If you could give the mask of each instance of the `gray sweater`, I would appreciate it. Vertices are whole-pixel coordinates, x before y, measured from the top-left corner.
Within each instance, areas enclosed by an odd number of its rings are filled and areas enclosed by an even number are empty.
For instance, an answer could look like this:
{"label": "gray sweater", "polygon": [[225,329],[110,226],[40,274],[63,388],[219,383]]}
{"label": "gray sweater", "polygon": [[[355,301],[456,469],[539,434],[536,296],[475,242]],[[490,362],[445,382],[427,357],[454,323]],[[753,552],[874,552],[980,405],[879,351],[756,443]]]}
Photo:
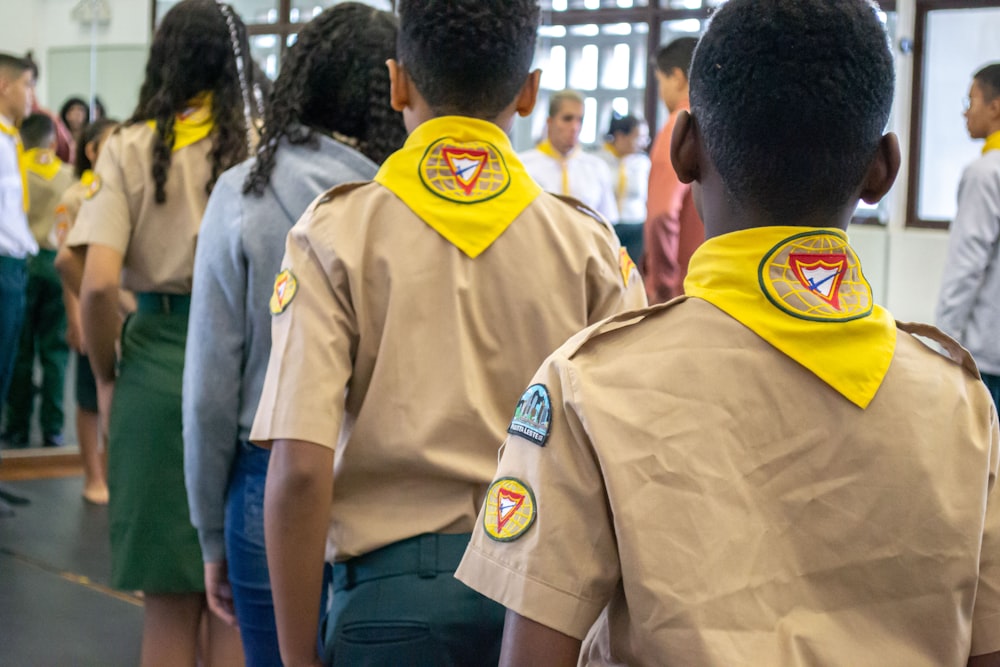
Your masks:
{"label": "gray sweater", "polygon": [[966,168],[959,186],[957,214],[950,228],[949,248],[937,309],[937,321],[939,328],[958,340],[973,356],[981,372],[1000,376],[1000,150],[994,150],[987,153]]}
{"label": "gray sweater", "polygon": [[363,155],[327,137],[320,137],[320,149],[281,144],[270,183],[263,196],[242,195],[242,187],[253,160],[246,161],[221,175],[211,195],[201,225],[196,256],[183,385],[183,431],[185,447],[185,476],[192,523],[198,532],[205,562],[218,562],[225,559],[223,532],[225,501],[230,472],[241,440],[248,439],[261,392],[271,347],[271,315],[268,307],[276,273],[280,271],[287,233],[312,201],[326,190],[344,182],[371,180],[378,167]]}

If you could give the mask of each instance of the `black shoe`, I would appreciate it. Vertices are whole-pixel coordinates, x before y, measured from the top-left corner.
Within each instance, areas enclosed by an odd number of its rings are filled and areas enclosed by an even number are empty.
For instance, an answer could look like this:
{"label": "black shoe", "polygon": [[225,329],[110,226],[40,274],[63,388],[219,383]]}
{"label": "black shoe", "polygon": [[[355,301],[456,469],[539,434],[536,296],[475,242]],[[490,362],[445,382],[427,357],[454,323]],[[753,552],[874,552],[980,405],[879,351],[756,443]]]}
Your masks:
{"label": "black shoe", "polygon": [[13,432],[9,431],[1,435],[0,438],[9,448],[24,448],[28,446],[29,442],[29,435],[25,432]]}
{"label": "black shoe", "polygon": [[43,441],[43,447],[62,447],[65,443],[63,435],[59,433],[54,434],[49,434],[44,436]]}

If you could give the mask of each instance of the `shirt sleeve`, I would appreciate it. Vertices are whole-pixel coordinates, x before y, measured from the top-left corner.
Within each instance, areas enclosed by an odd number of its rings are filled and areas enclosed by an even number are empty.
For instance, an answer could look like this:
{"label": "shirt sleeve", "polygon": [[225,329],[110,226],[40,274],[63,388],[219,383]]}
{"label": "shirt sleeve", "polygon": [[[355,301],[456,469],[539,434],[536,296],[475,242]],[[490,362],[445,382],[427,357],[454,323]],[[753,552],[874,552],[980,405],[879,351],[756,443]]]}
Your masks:
{"label": "shirt sleeve", "polygon": [[975,656],[1000,651],[1000,492],[997,488],[996,479],[1000,462],[1000,435],[997,413],[991,404],[991,435],[990,478],[991,486],[988,498],[981,550],[980,571],[973,615],[973,635],[970,655]]}
{"label": "shirt sleeve", "polygon": [[611,316],[627,311],[647,307],[647,300],[642,279],[633,261],[620,245],[613,231],[609,230],[608,251],[592,261],[588,274],[589,296],[588,324],[592,324]]}
{"label": "shirt sleeve", "polygon": [[954,220],[950,227],[948,253],[937,308],[937,322],[940,329],[964,343],[964,335],[974,306],[981,297],[980,293],[988,267],[995,255],[1000,232],[1000,175],[986,168],[982,161],[968,167],[960,183],[958,195],[958,209]]}
{"label": "shirt sleeve", "polygon": [[250,439],[266,447],[275,439],[292,439],[310,442],[335,450],[344,414],[345,392],[352,373],[353,360],[357,347],[358,331],[346,268],[334,252],[335,244],[318,229],[319,211],[329,211],[322,203],[319,208],[307,211],[289,234],[282,266],[295,285],[292,296],[285,287],[286,308],[272,318],[272,347],[262,393]]}
{"label": "shirt sleeve", "polygon": [[[575,380],[570,368],[552,358],[539,370],[528,393],[542,385],[550,399],[551,416],[543,446],[520,435],[510,435],[504,446],[495,481],[480,512],[470,544],[455,576],[469,586],[519,614],[575,638],[582,639],[610,599],[620,579],[620,565],[605,487],[597,453],[591,446],[584,419],[574,399]],[[502,520],[512,512],[510,502],[519,496],[507,494],[507,506],[499,495],[498,484],[511,484],[532,500],[533,519],[524,531],[513,535],[491,536]]]}
{"label": "shirt sleeve", "polygon": [[246,324],[247,267],[242,244],[242,197],[223,179],[218,182],[209,199],[200,230],[196,254],[183,383],[184,468],[192,523],[199,533],[204,561],[219,562],[225,558],[223,534],[226,496],[230,472],[238,449],[239,421]]}
{"label": "shirt sleeve", "polygon": [[131,218],[122,166],[123,134],[117,133],[111,136],[99,157],[95,168],[96,182],[92,187],[92,193],[82,204],[74,225],[69,232],[66,244],[72,247],[93,244],[107,246],[125,255],[130,241],[132,229]]}

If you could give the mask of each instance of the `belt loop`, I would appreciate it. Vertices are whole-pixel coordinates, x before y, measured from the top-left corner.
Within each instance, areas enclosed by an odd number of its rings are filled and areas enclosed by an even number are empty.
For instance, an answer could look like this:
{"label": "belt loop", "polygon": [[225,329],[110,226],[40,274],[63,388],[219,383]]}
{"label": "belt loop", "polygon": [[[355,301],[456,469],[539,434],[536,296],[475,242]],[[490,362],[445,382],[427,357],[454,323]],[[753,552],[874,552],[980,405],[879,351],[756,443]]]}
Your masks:
{"label": "belt loop", "polygon": [[437,552],[438,542],[438,536],[435,534],[424,534],[419,537],[419,559],[418,574],[420,578],[432,578],[436,577],[438,569],[438,556]]}
{"label": "belt loop", "polygon": [[163,314],[170,315],[171,313],[171,298],[169,294],[161,293],[157,296],[159,296],[161,307],[161,311]]}

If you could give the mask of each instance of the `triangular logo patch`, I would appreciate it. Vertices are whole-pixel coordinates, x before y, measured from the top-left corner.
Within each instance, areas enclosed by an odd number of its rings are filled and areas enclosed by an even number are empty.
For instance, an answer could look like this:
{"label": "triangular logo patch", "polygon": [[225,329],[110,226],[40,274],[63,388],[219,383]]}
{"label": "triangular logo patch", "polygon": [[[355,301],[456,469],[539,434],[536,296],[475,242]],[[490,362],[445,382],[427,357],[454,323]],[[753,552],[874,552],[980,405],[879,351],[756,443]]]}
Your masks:
{"label": "triangular logo patch", "polygon": [[442,147],[442,153],[450,169],[461,189],[468,195],[472,193],[488,159],[488,154],[486,150],[451,147]]}
{"label": "triangular logo patch", "polygon": [[497,531],[501,532],[506,524],[518,511],[524,503],[525,495],[502,487],[498,491],[497,518]]}
{"label": "triangular logo patch", "polygon": [[840,310],[839,297],[839,290],[847,268],[847,254],[789,254],[789,260],[792,271],[805,288],[831,305],[835,309]]}

